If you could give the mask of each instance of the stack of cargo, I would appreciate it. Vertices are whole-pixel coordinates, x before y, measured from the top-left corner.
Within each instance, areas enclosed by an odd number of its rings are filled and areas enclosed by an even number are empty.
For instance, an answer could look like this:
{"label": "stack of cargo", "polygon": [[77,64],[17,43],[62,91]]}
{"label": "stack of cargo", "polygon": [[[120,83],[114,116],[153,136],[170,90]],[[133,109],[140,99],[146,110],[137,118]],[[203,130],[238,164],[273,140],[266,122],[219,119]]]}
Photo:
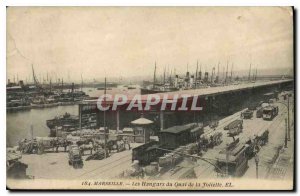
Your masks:
{"label": "stack of cargo", "polygon": [[146,166],[145,169],[145,174],[151,176],[158,174],[159,168],[158,162],[151,162],[150,165]]}

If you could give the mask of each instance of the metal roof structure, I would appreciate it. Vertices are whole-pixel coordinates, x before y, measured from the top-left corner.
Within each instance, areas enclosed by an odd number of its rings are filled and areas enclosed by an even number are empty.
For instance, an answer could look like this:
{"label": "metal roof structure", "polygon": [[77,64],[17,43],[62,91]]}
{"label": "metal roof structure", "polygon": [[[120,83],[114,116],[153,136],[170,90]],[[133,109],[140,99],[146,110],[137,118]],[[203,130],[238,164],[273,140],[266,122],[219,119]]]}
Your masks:
{"label": "metal roof structure", "polygon": [[193,128],[194,125],[195,127],[195,123],[191,123],[191,124],[176,126],[171,127],[163,130],[159,132],[162,133],[169,133],[176,134],[186,131],[191,130],[189,129]]}

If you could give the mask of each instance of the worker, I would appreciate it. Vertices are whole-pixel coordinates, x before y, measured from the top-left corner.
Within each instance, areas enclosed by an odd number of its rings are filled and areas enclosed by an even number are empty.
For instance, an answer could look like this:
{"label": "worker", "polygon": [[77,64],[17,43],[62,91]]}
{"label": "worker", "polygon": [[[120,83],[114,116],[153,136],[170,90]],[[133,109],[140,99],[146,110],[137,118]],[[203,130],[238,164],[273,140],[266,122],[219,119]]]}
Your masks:
{"label": "worker", "polygon": [[66,152],[68,143],[66,139],[63,140],[64,152]]}
{"label": "worker", "polygon": [[93,150],[93,143],[91,142],[89,142],[90,154],[92,154]]}
{"label": "worker", "polygon": [[210,142],[212,148],[214,145],[214,138],[212,134],[210,137]]}
{"label": "worker", "polygon": [[131,149],[130,144],[127,138],[124,138],[124,147],[127,143],[128,147],[129,151]]}
{"label": "worker", "polygon": [[56,152],[57,153],[58,153],[59,143],[59,139],[57,138],[55,142]]}
{"label": "worker", "polygon": [[79,148],[80,149],[80,153],[83,157],[84,155],[84,149],[81,145]]}

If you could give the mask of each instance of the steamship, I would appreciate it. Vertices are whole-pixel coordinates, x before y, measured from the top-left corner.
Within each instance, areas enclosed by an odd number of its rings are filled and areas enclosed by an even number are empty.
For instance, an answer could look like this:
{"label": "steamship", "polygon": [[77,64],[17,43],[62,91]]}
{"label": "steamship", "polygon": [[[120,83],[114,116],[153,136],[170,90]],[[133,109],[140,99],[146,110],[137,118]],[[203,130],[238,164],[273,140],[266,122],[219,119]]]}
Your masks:
{"label": "steamship", "polygon": [[147,88],[141,88],[141,93],[142,95],[149,94],[161,93],[170,92],[177,91],[180,89],[176,87],[171,87],[171,86],[167,84],[161,85],[157,85],[156,83],[156,85],[145,87]]}
{"label": "steamship", "polygon": [[[166,82],[165,77],[165,73],[164,71],[164,76],[163,83],[157,83],[156,80],[156,63],[155,61],[154,77],[153,81],[153,85],[149,85],[140,89],[141,91],[141,95],[150,94],[161,93],[177,91],[179,90],[179,88],[171,85],[171,76],[169,80],[170,83]],[[178,77],[177,75],[176,77]]]}

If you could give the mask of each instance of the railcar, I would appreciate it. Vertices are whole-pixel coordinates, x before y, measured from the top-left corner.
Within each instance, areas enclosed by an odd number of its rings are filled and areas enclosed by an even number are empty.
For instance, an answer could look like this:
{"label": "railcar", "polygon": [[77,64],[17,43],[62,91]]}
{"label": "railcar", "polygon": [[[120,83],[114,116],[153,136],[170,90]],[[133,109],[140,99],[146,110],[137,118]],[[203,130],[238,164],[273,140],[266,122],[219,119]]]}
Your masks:
{"label": "railcar", "polygon": [[239,144],[230,149],[226,149],[218,154],[216,158],[217,159],[216,166],[217,164],[216,171],[219,173],[235,177],[240,177],[245,173],[248,168],[248,159],[246,158],[246,154],[247,146]]}
{"label": "railcar", "polygon": [[264,108],[263,111],[263,119],[266,120],[271,120],[278,115],[278,106],[268,106]]}

